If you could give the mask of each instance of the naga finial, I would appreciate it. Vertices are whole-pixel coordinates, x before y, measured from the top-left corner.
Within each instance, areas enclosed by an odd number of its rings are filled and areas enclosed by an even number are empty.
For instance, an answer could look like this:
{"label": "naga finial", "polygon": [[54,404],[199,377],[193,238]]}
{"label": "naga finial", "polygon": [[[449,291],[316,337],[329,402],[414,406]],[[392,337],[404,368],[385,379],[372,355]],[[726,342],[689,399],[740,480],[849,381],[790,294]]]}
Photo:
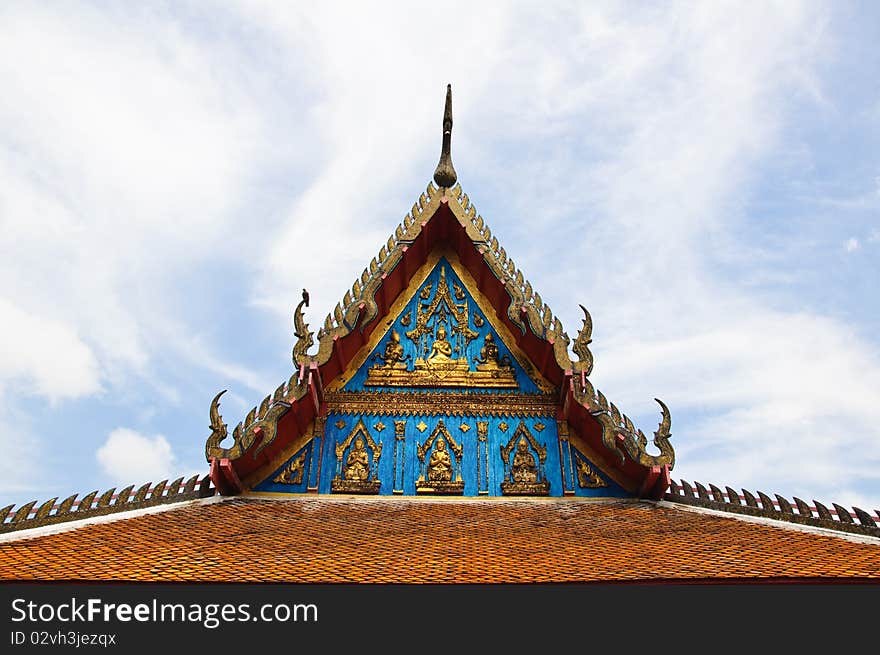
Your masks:
{"label": "naga finial", "polygon": [[294,310],[294,335],[298,340],[293,349],[293,361],[298,366],[309,361],[308,350],[314,343],[312,338],[313,333],[309,331],[308,326],[304,319],[303,306],[309,306],[309,295],[306,289],[302,290],[302,299]]}
{"label": "naga finial", "polygon": [[578,355],[579,360],[574,366],[576,370],[589,374],[593,366],[593,356],[588,346],[592,341],[592,319],[588,311],[583,305],[579,305],[584,313],[584,317],[582,326],[572,347],[573,351]]}
{"label": "naga finial", "polygon": [[223,421],[219,411],[219,402],[220,398],[227,390],[223,390],[216,395],[212,401],[209,409],[211,435],[208,438],[206,444],[206,459],[210,460],[212,452],[220,448],[220,444],[227,436],[227,426]]}
{"label": "naga finial", "polygon": [[448,84],[445,105],[445,109],[443,119],[443,129],[442,146],[440,159],[434,174],[433,178],[437,185],[442,188],[451,188],[455,183],[457,179],[457,175],[452,163],[451,156],[451,134],[453,122],[452,115],[452,107],[451,84]]}

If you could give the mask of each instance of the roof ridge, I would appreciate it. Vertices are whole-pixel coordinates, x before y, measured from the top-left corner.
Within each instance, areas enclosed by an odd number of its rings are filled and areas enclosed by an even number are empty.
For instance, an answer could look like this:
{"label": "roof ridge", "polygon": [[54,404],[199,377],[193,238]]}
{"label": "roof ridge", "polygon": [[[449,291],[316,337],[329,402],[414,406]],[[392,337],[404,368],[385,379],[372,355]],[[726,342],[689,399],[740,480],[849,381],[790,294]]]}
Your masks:
{"label": "roof ridge", "polygon": [[725,491],[710,483],[707,487],[696,481],[693,486],[685,480],[675,481],[671,479],[669,489],[662,499],[672,502],[708,508],[726,512],[773,519],[880,538],[880,511],[875,510],[876,518],[860,508],[853,506],[853,512],[836,503],[831,503],[835,509],[831,510],[815,499],[812,506],[797,497],[793,497],[794,505],[781,495],[775,493],[775,500],[760,490],[757,496],[742,488],[742,495],[730,487],[725,487]]}
{"label": "roof ridge", "polygon": [[77,501],[78,494],[74,494],[57,504],[58,496],[44,502],[36,508],[37,500],[32,501],[16,508],[14,503],[0,509],[0,534],[78,520],[82,519],[212,496],[216,490],[211,486],[209,476],[196,474],[185,483],[183,475],[169,485],[167,479],[155,484],[149,482],[134,490],[135,485],[131,485],[116,493],[116,486],[98,496],[98,491],[93,491]]}

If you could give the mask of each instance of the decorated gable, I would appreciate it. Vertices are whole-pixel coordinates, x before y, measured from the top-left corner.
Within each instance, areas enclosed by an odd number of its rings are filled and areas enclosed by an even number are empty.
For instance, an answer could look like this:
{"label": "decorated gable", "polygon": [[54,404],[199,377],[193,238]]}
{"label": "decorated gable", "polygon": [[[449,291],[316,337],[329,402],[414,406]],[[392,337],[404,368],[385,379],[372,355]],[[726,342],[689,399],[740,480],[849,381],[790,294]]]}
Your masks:
{"label": "decorated gable", "polygon": [[658,400],[663,416],[652,441],[660,454],[647,453],[648,438],[588,380],[593,366],[591,316],[584,307],[583,324],[572,339],[507,253],[458,183],[451,161],[451,96],[448,90],[442,152],[434,179],[316,332],[310,330],[304,310],[311,300],[306,290],[294,311],[294,373],[229,433],[219,411],[219,392],[210,405],[211,433],[205,446],[212,478],[222,494],[235,494],[247,489],[275,493],[495,495],[520,496],[622,496],[663,497],[674,462],[668,408]]}

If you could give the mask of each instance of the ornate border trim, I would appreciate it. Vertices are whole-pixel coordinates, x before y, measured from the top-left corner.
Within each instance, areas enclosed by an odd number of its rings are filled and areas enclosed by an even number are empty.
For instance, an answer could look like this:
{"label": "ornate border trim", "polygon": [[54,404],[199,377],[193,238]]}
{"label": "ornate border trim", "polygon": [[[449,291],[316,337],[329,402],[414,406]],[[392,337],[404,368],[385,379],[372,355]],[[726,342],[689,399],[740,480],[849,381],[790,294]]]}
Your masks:
{"label": "ornate border trim", "polygon": [[554,394],[505,394],[406,392],[342,392],[326,393],[325,397],[329,412],[346,414],[382,415],[465,416],[555,417],[558,407],[558,400]]}

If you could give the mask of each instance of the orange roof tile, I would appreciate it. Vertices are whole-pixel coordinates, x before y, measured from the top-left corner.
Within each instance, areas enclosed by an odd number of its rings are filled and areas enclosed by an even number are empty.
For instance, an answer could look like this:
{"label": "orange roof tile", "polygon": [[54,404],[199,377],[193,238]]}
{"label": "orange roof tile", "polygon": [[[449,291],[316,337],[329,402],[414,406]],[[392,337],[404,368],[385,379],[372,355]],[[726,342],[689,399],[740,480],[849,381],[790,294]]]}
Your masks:
{"label": "orange roof tile", "polygon": [[0,543],[0,580],[280,581],[295,582],[451,583],[633,581],[678,579],[689,580],[859,578],[880,579],[880,543],[860,543],[829,535],[794,530],[645,502],[558,500],[493,500],[369,499],[320,496],[285,500],[247,498],[190,503],[165,512],[128,517],[111,522],[81,526],[75,530]]}

